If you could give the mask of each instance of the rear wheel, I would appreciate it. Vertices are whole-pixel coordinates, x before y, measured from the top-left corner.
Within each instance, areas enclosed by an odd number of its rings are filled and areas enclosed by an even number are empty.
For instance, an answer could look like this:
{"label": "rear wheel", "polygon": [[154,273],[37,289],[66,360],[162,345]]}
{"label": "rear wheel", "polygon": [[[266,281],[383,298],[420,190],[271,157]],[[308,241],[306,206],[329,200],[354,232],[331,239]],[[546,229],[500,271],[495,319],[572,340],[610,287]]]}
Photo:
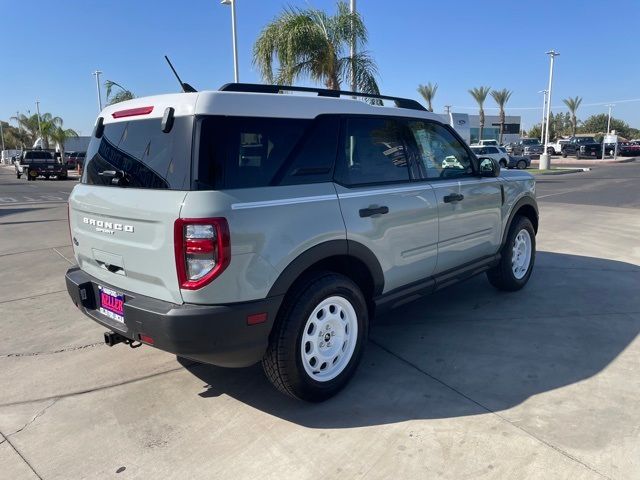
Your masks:
{"label": "rear wheel", "polygon": [[16,178],[19,179],[21,178],[21,174],[17,172],[16,173]]}
{"label": "rear wheel", "polygon": [[519,162],[518,160],[517,167],[519,169],[526,169],[527,167],[526,161],[524,160],[520,160]]}
{"label": "rear wheel", "polygon": [[327,272],[312,276],[299,284],[284,301],[275,326],[269,346],[262,362],[266,376],[283,393],[305,401],[318,402],[330,398],[345,386],[354,373],[362,355],[368,329],[368,313],[365,299],[360,289],[353,281],[342,275]]}
{"label": "rear wheel", "polygon": [[512,223],[504,246],[501,252],[501,259],[499,264],[487,272],[487,276],[491,284],[498,289],[508,291],[515,291],[524,287],[529,280],[535,261],[536,246],[535,231],[531,222],[527,217],[521,216],[516,216]]}
{"label": "rear wheel", "polygon": [[565,158],[567,158],[567,153],[563,151],[562,153],[562,157]]}
{"label": "rear wheel", "polygon": [[505,159],[501,159],[499,162],[500,167],[503,168],[507,168],[507,161]]}

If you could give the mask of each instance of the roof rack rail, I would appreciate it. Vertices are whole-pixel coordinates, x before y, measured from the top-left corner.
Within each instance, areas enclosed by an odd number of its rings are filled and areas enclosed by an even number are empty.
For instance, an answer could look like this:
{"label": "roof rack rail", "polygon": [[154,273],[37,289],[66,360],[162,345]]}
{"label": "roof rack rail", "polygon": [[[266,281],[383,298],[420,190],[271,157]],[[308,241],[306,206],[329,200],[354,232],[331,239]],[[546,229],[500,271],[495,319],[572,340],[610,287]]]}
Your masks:
{"label": "roof rack rail", "polygon": [[276,94],[282,92],[306,92],[315,93],[319,96],[338,98],[342,96],[362,97],[383,100],[389,100],[394,101],[396,107],[401,108],[426,111],[427,109],[416,100],[398,97],[375,94],[318,88],[312,87],[306,87],[264,84],[238,83],[228,83],[219,88],[220,91],[233,92],[258,93],[265,93]]}

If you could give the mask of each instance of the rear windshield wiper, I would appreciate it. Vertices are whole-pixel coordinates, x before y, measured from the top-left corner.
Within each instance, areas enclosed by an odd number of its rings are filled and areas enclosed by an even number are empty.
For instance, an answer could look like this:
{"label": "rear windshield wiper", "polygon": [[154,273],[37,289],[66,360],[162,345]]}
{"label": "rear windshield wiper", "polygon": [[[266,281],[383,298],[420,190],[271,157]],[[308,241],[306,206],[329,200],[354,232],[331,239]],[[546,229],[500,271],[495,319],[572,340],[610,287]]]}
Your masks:
{"label": "rear windshield wiper", "polygon": [[111,178],[111,184],[124,187],[129,185],[131,176],[122,170],[105,170],[98,173],[101,177]]}

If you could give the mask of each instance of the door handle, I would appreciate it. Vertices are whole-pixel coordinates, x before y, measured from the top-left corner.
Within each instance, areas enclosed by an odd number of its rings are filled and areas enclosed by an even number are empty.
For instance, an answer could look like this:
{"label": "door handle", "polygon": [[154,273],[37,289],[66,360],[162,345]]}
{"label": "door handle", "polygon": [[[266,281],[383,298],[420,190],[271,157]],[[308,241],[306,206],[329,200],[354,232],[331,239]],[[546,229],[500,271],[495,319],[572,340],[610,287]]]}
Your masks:
{"label": "door handle", "polygon": [[360,209],[359,212],[360,217],[369,217],[380,214],[386,214],[389,212],[389,208],[386,206],[382,206],[378,207],[371,207],[363,209]]}
{"label": "door handle", "polygon": [[449,203],[461,201],[464,199],[464,195],[460,194],[456,194],[455,193],[444,196],[443,199],[445,203]]}

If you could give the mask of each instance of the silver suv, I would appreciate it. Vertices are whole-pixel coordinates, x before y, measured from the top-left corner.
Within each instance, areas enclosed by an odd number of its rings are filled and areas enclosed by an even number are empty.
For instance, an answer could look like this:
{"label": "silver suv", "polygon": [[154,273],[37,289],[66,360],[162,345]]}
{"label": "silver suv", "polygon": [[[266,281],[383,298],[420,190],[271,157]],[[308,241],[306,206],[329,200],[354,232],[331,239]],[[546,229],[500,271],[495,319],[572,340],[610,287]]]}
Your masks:
{"label": "silver suv", "polygon": [[528,282],[534,263],[538,221],[534,178],[526,172],[501,170],[495,160],[476,157],[455,131],[412,99],[357,94],[373,103],[396,102],[393,108],[342,97],[354,93],[294,87],[229,83],[216,92],[186,93],[140,98],[104,108],[96,123],[81,179],[68,200],[70,228],[77,266],[66,273],[68,292],[80,311],[107,328],[106,343],[146,344],[193,360],[231,367],[243,367],[262,361],[266,375],[282,392],[307,401],[321,401],[337,393],[351,378],[363,353],[370,322],[375,314],[483,272],[498,289],[516,291]]}

